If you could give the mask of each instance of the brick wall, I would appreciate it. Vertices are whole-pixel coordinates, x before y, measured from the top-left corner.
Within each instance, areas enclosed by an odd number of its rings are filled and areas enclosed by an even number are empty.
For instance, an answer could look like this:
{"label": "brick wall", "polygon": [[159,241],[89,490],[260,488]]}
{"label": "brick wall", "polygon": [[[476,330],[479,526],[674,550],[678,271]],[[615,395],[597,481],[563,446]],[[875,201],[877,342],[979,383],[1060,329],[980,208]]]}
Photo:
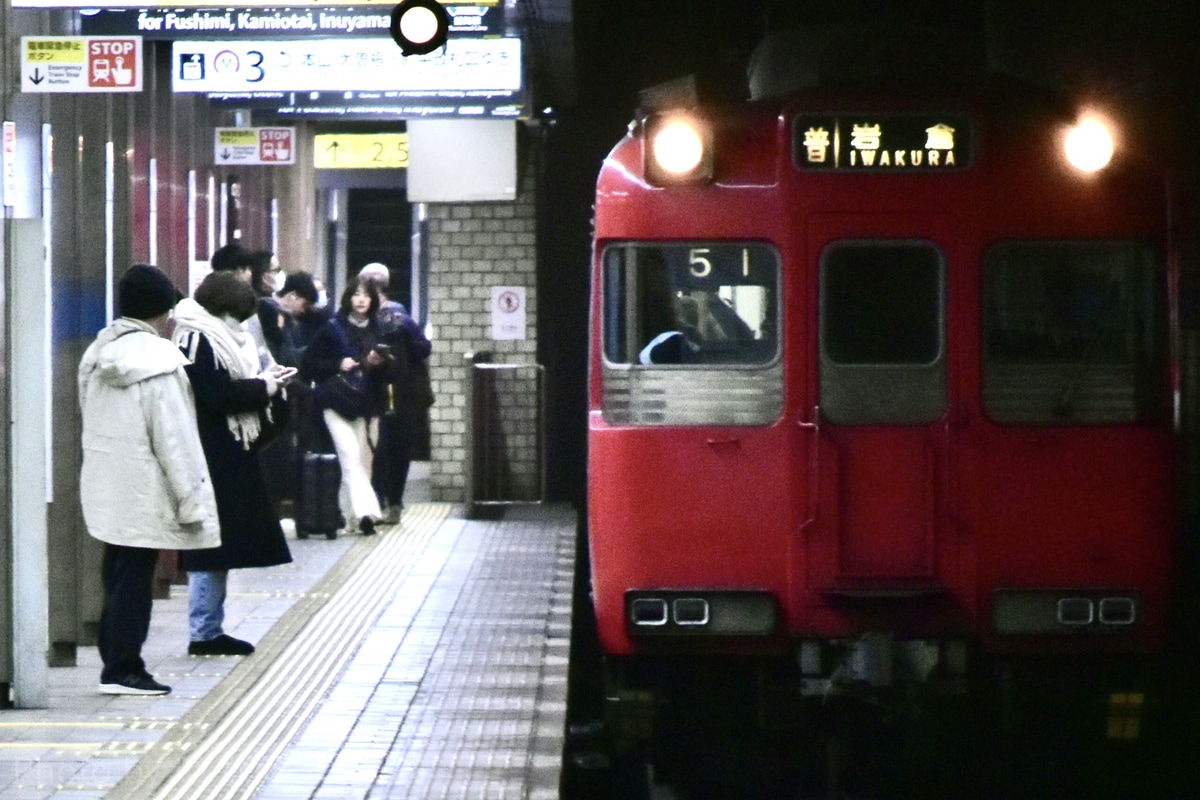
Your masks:
{"label": "brick wall", "polygon": [[[461,502],[464,498],[467,448],[465,411],[468,370],[463,355],[481,350],[493,353],[493,362],[532,365],[536,362],[537,335],[535,182],[533,159],[523,159],[525,164],[516,201],[428,205],[429,307],[433,349],[429,364],[436,402],[430,410],[431,498],[436,501]],[[499,440],[508,452],[491,454],[517,473],[506,491],[527,492],[532,464],[537,464],[538,436],[530,435],[534,410],[531,381],[494,381],[496,405],[507,410],[497,416]],[[493,286],[517,286],[526,288],[527,322],[525,340],[497,341],[491,339],[491,291]],[[513,407],[526,410],[513,415]]]}

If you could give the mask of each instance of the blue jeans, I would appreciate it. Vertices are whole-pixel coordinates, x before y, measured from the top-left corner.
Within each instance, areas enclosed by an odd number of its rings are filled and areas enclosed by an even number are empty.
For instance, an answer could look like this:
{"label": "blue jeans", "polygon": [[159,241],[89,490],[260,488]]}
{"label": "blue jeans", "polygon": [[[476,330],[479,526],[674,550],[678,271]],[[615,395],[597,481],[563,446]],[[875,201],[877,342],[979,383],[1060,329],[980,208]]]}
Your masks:
{"label": "blue jeans", "polygon": [[189,606],[190,641],[207,641],[220,636],[223,632],[224,608],[228,571],[194,571],[188,573]]}

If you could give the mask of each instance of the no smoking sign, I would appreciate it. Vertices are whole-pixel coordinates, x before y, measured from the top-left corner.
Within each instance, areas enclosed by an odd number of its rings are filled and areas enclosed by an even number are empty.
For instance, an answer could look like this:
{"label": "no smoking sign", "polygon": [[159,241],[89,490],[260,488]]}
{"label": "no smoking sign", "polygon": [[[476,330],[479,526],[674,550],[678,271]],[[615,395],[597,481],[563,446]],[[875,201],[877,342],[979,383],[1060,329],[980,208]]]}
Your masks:
{"label": "no smoking sign", "polygon": [[522,340],[526,338],[526,287],[492,287],[491,298],[491,324],[493,340]]}

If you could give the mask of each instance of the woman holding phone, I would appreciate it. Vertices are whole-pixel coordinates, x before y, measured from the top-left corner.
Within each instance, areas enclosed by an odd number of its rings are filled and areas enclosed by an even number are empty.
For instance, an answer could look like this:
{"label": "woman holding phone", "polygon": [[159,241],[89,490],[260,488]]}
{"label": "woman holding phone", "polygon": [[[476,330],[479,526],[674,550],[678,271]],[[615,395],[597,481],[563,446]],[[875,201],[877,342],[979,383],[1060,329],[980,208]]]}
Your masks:
{"label": "woman holding phone", "polygon": [[176,307],[173,339],[190,362],[185,366],[195,397],[200,438],[211,473],[221,532],[221,544],[217,549],[180,551],[180,567],[188,572],[190,641],[188,652],[192,655],[249,655],[255,646],[224,633],[223,626],[227,576],[230,569],[265,567],[288,563],[292,558],[257,455],[287,412],[283,386],[295,376],[296,369],[277,365],[261,370],[256,345],[243,324],[257,309],[257,297],[251,287],[233,272],[223,271],[209,274],[195,291],[194,299],[182,299]]}
{"label": "woman holding phone", "polygon": [[301,367],[304,378],[320,385],[338,379],[340,375],[353,379],[363,389],[361,406],[352,413],[327,406],[322,410],[322,416],[334,445],[342,475],[339,504],[349,532],[357,529],[364,535],[372,535],[382,516],[379,500],[371,483],[373,444],[378,438],[378,418],[385,406],[387,381],[394,363],[376,318],[380,298],[374,283],[367,279],[360,278],[350,284],[343,293],[338,312],[320,329],[307,349]]}

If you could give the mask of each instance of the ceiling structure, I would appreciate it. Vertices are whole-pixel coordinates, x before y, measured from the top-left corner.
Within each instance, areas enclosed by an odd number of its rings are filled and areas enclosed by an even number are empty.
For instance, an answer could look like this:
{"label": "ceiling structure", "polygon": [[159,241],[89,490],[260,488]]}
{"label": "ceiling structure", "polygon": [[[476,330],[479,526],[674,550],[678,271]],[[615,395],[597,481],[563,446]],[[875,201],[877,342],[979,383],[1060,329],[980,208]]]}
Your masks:
{"label": "ceiling structure", "polygon": [[1146,6],[1120,0],[930,0],[840,0],[836,3],[817,3],[810,0],[515,0],[530,58],[539,106],[573,107],[582,103],[633,109],[638,89],[685,74],[706,74],[744,87],[745,68],[752,50],[767,32],[791,27],[862,28],[893,32],[912,26],[941,29],[961,38],[962,46],[976,49],[989,68],[1058,87],[1118,94],[1153,104],[1164,93],[1190,92],[1200,71],[1195,47],[1188,44],[1186,32],[1196,30],[1199,5],[1192,0],[1162,0]]}

